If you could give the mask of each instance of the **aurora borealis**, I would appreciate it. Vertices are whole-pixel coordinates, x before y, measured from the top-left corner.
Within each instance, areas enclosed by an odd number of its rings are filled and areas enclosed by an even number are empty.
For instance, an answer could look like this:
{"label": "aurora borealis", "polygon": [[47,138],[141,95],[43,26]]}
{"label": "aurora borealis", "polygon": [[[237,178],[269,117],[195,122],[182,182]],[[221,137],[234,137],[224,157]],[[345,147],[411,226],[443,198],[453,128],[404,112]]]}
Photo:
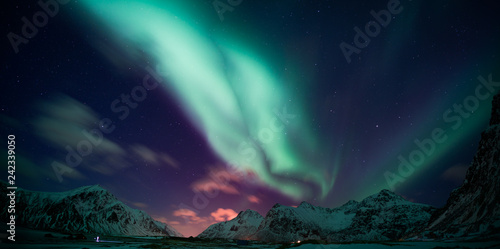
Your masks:
{"label": "aurora borealis", "polygon": [[[4,84],[0,114],[3,135],[15,134],[19,142],[19,187],[43,191],[60,191],[84,185],[100,184],[126,203],[172,225],[187,236],[195,235],[212,223],[234,217],[239,211],[251,208],[264,214],[275,202],[295,206],[304,200],[320,206],[334,207],[352,199],[358,200],[386,188],[415,201],[439,206],[443,204],[451,190],[459,185],[476,150],[480,135],[488,122],[491,97],[499,88],[498,61],[499,28],[492,6],[450,1],[436,2],[400,1],[401,11],[371,39],[369,44],[347,62],[340,46],[343,42],[355,46],[356,28],[375,20],[371,12],[385,10],[391,1],[335,2],[305,3],[301,1],[110,1],[84,0],[58,4],[58,10],[28,43],[20,43],[16,54],[9,39],[4,39],[5,63],[1,73]],[[21,5],[10,3],[3,11],[6,31],[22,35],[24,28],[22,18],[44,10],[39,4]],[[401,161],[408,161],[413,166],[400,170]]]}

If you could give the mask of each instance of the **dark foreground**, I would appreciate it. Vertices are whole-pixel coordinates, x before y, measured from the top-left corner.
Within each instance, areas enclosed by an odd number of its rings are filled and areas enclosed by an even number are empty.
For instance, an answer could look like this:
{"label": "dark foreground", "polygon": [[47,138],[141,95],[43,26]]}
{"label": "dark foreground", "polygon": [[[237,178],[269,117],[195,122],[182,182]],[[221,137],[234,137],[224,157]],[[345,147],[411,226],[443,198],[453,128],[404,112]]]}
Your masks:
{"label": "dark foreground", "polygon": [[[98,243],[96,240],[96,235],[87,234],[79,235],[71,235],[56,233],[21,229],[16,235],[16,242],[12,243],[1,242],[0,248],[15,248],[52,249],[74,248],[79,249],[112,248],[150,248],[154,249],[171,248],[290,248],[313,249],[324,249],[337,248],[356,249],[360,248],[389,249],[434,248],[439,249],[450,248],[500,248],[500,242],[492,240],[488,241],[471,240],[465,241],[411,241],[389,242],[357,242],[334,244],[315,244],[312,242],[306,242],[286,244],[275,244],[250,241],[248,245],[238,245],[237,241],[217,240],[207,240],[183,238],[141,237],[112,237],[100,236]],[[5,242],[5,237],[1,239]]]}

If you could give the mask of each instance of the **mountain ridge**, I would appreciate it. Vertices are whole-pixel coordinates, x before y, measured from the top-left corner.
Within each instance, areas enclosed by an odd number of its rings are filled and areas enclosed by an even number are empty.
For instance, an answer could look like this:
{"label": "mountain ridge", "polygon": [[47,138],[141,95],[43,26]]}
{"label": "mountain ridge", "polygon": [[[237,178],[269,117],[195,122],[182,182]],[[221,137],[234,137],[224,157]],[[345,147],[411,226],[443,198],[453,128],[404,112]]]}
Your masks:
{"label": "mountain ridge", "polygon": [[[16,224],[22,226],[33,229],[75,233],[92,233],[106,235],[151,236],[181,236],[183,235],[167,224],[155,220],[144,211],[131,208],[120,201],[111,193],[99,185],[89,185],[62,192],[51,192],[31,191],[20,188],[16,189]],[[7,203],[7,183],[0,181],[0,186],[2,187],[0,201]],[[7,217],[7,208],[0,212],[1,217]]]}
{"label": "mountain ridge", "polygon": [[482,132],[477,151],[470,166],[467,170],[465,179],[462,185],[451,192],[446,204],[432,216],[426,229],[422,234],[423,236],[442,237],[461,237],[468,236],[472,234],[481,234],[484,236],[494,235],[499,236],[500,232],[500,132],[500,94],[496,94],[493,99],[492,104],[491,116],[488,128]]}
{"label": "mountain ridge", "polygon": [[[232,220],[221,223],[213,224],[197,237],[202,238],[248,239],[272,242],[287,242],[309,240],[344,241],[359,240],[392,240],[414,231],[414,229],[424,226],[435,208],[424,204],[415,204],[388,190],[383,190],[358,202],[351,200],[336,208],[329,208],[316,206],[304,201],[297,207],[291,207],[276,203],[266,214],[258,226],[259,228],[241,232],[246,228],[230,226],[230,229],[239,231],[239,236],[228,236],[229,232],[227,224],[238,225],[243,217],[238,216]],[[384,223],[398,224],[399,229],[393,229]],[[376,216],[375,220],[371,219]]]}
{"label": "mountain ridge", "polygon": [[236,217],[231,220],[213,224],[204,231],[197,236],[199,238],[216,238],[237,239],[241,239],[245,240],[249,239],[251,234],[257,231],[258,226],[262,221],[265,218],[256,211],[248,209],[240,212]]}

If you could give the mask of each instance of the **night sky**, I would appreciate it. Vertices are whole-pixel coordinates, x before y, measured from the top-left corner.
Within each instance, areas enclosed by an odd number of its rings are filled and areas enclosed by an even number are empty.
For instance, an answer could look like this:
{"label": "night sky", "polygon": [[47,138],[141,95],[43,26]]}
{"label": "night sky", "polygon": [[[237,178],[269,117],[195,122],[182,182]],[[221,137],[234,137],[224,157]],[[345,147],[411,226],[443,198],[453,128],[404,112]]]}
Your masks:
{"label": "night sky", "polygon": [[[16,186],[41,191],[64,191],[86,185],[99,184],[110,191],[121,201],[175,227],[186,236],[195,236],[211,224],[233,218],[240,210],[253,209],[264,215],[276,203],[293,206],[303,201],[326,207],[335,207],[353,199],[358,201],[383,189],[390,189],[412,201],[442,207],[451,191],[462,183],[467,166],[473,159],[481,134],[489,120],[492,95],[500,88],[499,61],[500,27],[494,1],[475,3],[471,1],[261,1],[239,0],[123,1],[59,1],[56,5],[41,6],[34,1],[2,2],[2,50],[0,118],[2,139],[13,133],[16,137]],[[0,174],[6,180],[6,168]],[[0,149],[6,156],[7,146]]]}

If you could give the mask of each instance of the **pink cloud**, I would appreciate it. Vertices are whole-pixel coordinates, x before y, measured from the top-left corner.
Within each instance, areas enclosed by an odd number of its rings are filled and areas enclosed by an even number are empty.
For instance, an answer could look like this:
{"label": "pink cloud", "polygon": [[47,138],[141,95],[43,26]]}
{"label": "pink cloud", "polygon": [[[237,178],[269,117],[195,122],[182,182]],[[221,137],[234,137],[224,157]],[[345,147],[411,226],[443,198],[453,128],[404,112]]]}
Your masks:
{"label": "pink cloud", "polygon": [[213,217],[217,222],[221,222],[233,219],[234,218],[239,214],[232,209],[228,209],[218,208],[217,210],[211,213],[211,217]]}
{"label": "pink cloud", "polygon": [[192,210],[186,209],[178,209],[173,212],[173,216],[183,218],[185,221],[168,221],[167,225],[168,224],[173,226],[177,230],[184,235],[188,237],[191,236],[195,236],[202,232],[212,224],[225,221],[230,220],[237,216],[237,213],[232,209],[227,209],[219,208],[214,211],[208,216],[204,217],[205,216],[200,217],[197,213]]}
{"label": "pink cloud", "polygon": [[230,183],[218,183],[210,179],[202,179],[195,182],[190,187],[194,190],[192,191],[203,192],[213,193],[216,191],[220,191],[229,194],[239,194],[239,192],[234,186],[229,184]]}
{"label": "pink cloud", "polygon": [[240,193],[233,183],[239,183],[243,180],[241,176],[229,172],[226,168],[222,167],[210,167],[208,175],[203,178],[192,183],[191,187],[193,191],[200,192],[215,193],[216,191],[220,191],[227,194],[238,194]]}
{"label": "pink cloud", "polygon": [[178,209],[173,212],[173,215],[177,217],[181,217],[185,219],[187,223],[193,223],[197,224],[198,223],[202,223],[207,221],[206,218],[202,217],[199,217],[194,211],[187,209]]}
{"label": "pink cloud", "polygon": [[175,210],[173,213],[174,216],[184,216],[193,217],[197,217],[197,215],[194,211],[187,209],[177,209],[179,210]]}
{"label": "pink cloud", "polygon": [[259,204],[261,201],[257,196],[253,195],[250,195],[247,197],[248,201],[249,201],[253,203]]}

